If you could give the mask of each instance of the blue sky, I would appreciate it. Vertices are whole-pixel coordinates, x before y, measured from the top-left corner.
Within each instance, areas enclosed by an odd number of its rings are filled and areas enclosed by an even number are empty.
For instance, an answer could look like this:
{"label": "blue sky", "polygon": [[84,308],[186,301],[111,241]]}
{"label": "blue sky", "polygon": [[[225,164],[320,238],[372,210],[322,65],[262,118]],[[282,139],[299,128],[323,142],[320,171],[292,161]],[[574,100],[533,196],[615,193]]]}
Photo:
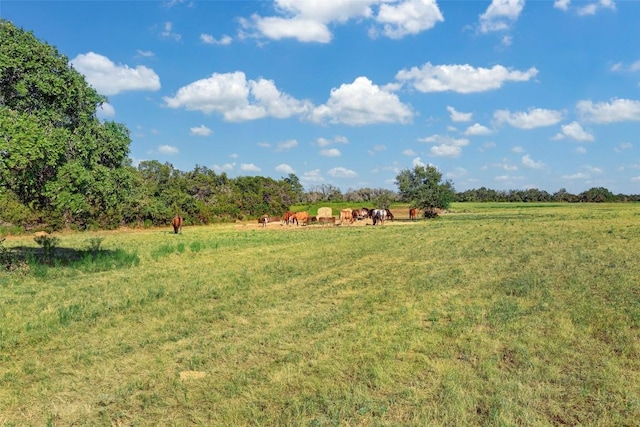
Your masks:
{"label": "blue sky", "polygon": [[456,1],[410,0],[143,1],[29,1],[0,0],[0,15],[59,49],[99,92],[109,98],[99,117],[123,123],[131,130],[131,156],[135,164],[143,160],[167,161],[185,172],[200,164],[231,177],[253,175],[281,178],[295,172],[306,189],[328,183],[345,191],[364,187],[397,189],[394,182],[399,171],[418,165],[435,165],[458,191],[482,186],[499,190],[537,188],[553,193],[563,187],[575,194],[600,185],[616,193],[640,194],[640,2],[605,0],[530,0]]}

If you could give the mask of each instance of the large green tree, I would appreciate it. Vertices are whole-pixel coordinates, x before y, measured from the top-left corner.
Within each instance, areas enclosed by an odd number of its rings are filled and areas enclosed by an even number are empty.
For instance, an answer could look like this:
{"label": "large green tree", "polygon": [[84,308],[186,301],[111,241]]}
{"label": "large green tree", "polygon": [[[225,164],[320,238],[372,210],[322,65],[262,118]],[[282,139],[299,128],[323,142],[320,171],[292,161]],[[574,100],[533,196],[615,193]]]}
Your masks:
{"label": "large green tree", "polygon": [[437,209],[447,209],[456,196],[453,184],[450,180],[442,181],[442,173],[435,167],[430,165],[428,166],[416,166],[413,170],[407,169],[403,170],[397,175],[396,180],[400,195],[403,201],[411,203],[411,207],[418,208],[424,211],[426,216],[434,215]]}
{"label": "large green tree", "polygon": [[110,216],[109,222],[117,221],[118,211],[130,185],[131,169],[127,167],[130,141],[128,130],[121,124],[100,121],[96,116],[97,108],[107,100],[89,86],[82,75],[70,66],[68,58],[58,52],[56,48],[38,40],[32,33],[16,27],[10,21],[0,20],[0,183],[24,205],[36,210],[49,210],[67,223],[83,225]]}

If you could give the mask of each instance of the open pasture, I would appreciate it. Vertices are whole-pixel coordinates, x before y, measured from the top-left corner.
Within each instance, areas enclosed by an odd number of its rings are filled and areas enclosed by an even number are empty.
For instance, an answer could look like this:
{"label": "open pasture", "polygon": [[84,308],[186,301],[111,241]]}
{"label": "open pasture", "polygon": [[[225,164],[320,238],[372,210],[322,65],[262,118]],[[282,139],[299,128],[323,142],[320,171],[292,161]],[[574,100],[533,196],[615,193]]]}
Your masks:
{"label": "open pasture", "polygon": [[[640,415],[640,210],[637,204],[595,205],[456,204],[450,213],[433,220],[401,221],[377,227],[258,227],[257,222],[185,228],[177,235],[171,228],[59,235],[58,253],[68,256],[64,262],[40,263],[33,236],[9,237],[3,245],[31,259],[28,270],[0,274],[0,425],[102,426],[269,425],[444,425],[637,425]],[[100,248],[88,249],[87,239],[102,239]]]}

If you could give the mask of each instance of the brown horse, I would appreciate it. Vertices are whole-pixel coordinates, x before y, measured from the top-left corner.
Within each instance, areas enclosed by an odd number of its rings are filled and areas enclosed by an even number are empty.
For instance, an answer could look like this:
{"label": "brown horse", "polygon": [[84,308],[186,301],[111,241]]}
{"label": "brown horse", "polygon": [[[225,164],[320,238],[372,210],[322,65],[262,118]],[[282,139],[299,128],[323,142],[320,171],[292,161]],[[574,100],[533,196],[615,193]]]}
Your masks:
{"label": "brown horse", "polygon": [[183,224],[183,217],[177,215],[173,218],[172,223],[172,224],[174,231],[175,234],[181,233]]}
{"label": "brown horse", "polygon": [[409,211],[409,216],[410,220],[415,220],[417,217],[417,212],[416,208],[410,208]]}

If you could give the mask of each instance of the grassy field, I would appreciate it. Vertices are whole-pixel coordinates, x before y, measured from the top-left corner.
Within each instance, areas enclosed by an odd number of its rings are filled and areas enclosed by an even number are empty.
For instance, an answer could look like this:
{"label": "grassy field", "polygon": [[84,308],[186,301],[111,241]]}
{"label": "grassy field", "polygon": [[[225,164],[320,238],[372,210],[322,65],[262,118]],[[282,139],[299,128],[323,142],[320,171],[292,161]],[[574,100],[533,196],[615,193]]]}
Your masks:
{"label": "grassy field", "polygon": [[265,230],[252,223],[185,228],[180,236],[167,229],[61,234],[53,256],[47,261],[32,236],[10,237],[3,244],[32,260],[15,273],[0,273],[0,426],[135,426],[236,425],[339,426],[566,425],[635,426],[640,418],[640,205],[460,204],[438,219],[389,223],[382,226],[286,227],[271,223]]}

